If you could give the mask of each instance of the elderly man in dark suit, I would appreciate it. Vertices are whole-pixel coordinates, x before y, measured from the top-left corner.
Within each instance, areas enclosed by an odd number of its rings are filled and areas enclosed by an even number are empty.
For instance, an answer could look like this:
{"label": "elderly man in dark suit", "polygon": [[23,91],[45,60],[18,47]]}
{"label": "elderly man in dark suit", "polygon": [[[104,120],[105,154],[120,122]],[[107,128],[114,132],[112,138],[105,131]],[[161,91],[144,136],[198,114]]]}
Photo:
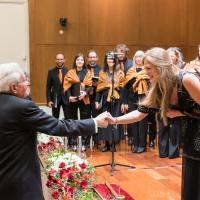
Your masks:
{"label": "elderly man in dark suit", "polygon": [[56,57],[56,65],[52,70],[51,68],[48,72],[46,87],[46,95],[47,103],[48,107],[52,108],[52,115],[57,118],[59,118],[60,110],[61,106],[63,109],[65,119],[68,119],[68,111],[67,107],[68,107],[66,98],[64,94],[63,85],[63,81],[66,74],[68,70],[64,65],[65,61],[64,55],[62,54],[57,54]]}
{"label": "elderly man in dark suit", "polygon": [[15,63],[0,64],[0,142],[0,200],[42,200],[43,198],[41,184],[40,166],[38,161],[36,140],[38,131],[51,135],[64,136],[68,136],[90,135],[94,134],[97,127],[106,127],[108,123],[106,119],[108,113],[103,113],[95,118],[77,121],[79,120],[59,120],[49,115],[44,112],[30,100],[26,99],[27,95],[27,88],[28,82],[21,68]]}

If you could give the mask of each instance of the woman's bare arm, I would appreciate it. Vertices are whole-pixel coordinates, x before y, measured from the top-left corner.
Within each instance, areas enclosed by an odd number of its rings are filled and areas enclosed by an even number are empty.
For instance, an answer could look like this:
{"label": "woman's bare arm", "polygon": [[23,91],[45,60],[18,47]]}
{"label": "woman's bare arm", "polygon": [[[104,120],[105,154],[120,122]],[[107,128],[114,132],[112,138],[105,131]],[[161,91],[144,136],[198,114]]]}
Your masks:
{"label": "woman's bare arm", "polygon": [[110,115],[107,119],[109,120],[109,124],[128,124],[140,121],[145,118],[148,114],[149,113],[144,113],[138,111],[138,110],[134,110],[136,111],[133,111],[129,113],[122,116],[118,117],[115,118]]}
{"label": "woman's bare arm", "polygon": [[189,94],[194,101],[200,105],[200,80],[193,74],[185,74],[187,75],[183,76],[183,84]]}

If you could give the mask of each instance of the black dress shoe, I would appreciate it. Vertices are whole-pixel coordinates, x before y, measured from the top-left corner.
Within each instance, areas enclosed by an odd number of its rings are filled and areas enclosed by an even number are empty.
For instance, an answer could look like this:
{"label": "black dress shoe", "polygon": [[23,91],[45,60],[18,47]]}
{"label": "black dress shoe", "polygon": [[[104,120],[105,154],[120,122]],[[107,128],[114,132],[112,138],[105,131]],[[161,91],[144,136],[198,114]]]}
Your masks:
{"label": "black dress shoe", "polygon": [[150,148],[154,148],[154,141],[152,141],[154,140],[150,141],[149,146]]}
{"label": "black dress shoe", "polygon": [[132,142],[132,138],[129,137],[128,140],[128,145],[132,145],[133,141]]}
{"label": "black dress shoe", "polygon": [[146,151],[146,148],[144,147],[138,147],[137,153],[142,153]]}
{"label": "black dress shoe", "polygon": [[138,149],[138,147],[136,146],[132,148],[132,153],[137,153]]}
{"label": "black dress shoe", "polygon": [[102,152],[105,152],[110,151],[110,146],[104,146],[102,150]]}
{"label": "black dress shoe", "polygon": [[111,151],[116,152],[116,147],[115,146],[111,148]]}

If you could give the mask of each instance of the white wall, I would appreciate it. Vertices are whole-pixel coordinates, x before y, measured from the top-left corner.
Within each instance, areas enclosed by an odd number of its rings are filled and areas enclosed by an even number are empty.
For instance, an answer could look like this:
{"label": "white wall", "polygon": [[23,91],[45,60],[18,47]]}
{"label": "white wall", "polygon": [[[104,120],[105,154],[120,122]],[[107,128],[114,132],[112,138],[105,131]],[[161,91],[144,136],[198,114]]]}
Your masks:
{"label": "white wall", "polygon": [[7,62],[18,62],[28,73],[29,71],[29,47],[28,40],[29,42],[28,33],[28,0],[0,0],[0,63]]}

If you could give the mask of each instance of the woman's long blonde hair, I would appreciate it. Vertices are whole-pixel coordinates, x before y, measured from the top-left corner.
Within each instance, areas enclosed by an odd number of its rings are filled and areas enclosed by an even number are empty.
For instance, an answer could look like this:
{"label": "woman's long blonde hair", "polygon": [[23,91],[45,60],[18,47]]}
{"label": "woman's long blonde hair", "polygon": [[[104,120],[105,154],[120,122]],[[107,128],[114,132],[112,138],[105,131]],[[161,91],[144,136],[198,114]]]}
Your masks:
{"label": "woman's long blonde hair", "polygon": [[170,104],[170,100],[172,93],[174,87],[176,83],[176,74],[174,73],[171,61],[169,55],[165,49],[156,47],[149,50],[145,53],[145,57],[144,59],[155,66],[158,73],[158,76],[152,85],[150,90],[148,94],[141,104],[142,105],[152,108],[160,108],[160,116],[163,120],[165,125],[167,125],[167,118],[166,114],[168,109],[169,109]]}

